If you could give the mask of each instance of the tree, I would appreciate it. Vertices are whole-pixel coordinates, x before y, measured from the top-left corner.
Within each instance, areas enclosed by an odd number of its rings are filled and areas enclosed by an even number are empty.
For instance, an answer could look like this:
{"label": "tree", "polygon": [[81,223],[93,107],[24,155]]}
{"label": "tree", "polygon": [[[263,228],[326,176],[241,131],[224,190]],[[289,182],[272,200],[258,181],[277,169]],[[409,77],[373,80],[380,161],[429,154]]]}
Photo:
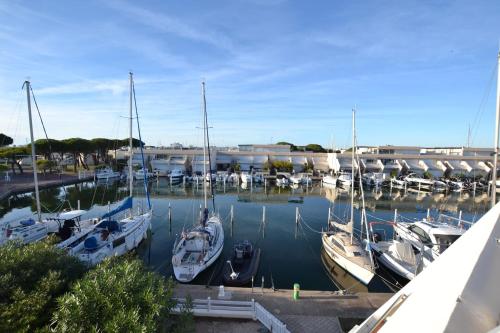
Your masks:
{"label": "tree", "polygon": [[326,151],[321,145],[317,144],[309,144],[305,146],[305,150],[308,151],[316,152],[321,153],[325,153]]}
{"label": "tree", "polygon": [[[132,141],[132,146],[135,148],[140,147],[141,142],[142,144],[142,145],[144,148],[145,144],[144,142],[139,140],[140,139],[133,138]],[[120,141],[122,147],[123,146],[129,146],[129,138],[127,138]]]}
{"label": "tree", "polygon": [[[56,153],[61,153],[61,150],[66,150],[63,148],[64,144],[60,141],[55,139],[39,139],[34,142],[35,144],[35,149],[37,154],[41,154],[45,156],[45,159],[50,160],[52,159],[52,154],[58,152]],[[31,145],[31,144],[27,145],[30,149]]]}
{"label": "tree", "polygon": [[275,144],[280,145],[290,145],[291,152],[292,151],[296,151],[298,150],[297,146],[296,146],[293,144],[286,142],[278,142]]}
{"label": "tree", "polygon": [[68,290],[70,284],[83,275],[86,268],[77,258],[66,255],[63,250],[57,249],[48,241],[43,241],[22,246],[15,242],[9,242],[0,248],[0,307],[0,332],[33,332],[40,331],[50,323],[51,313],[56,309],[56,298]]}
{"label": "tree", "polygon": [[2,133],[0,133],[0,147],[11,145],[13,143],[13,139],[10,137]]}
{"label": "tree", "polygon": [[70,291],[58,300],[58,308],[53,317],[56,332],[155,332],[169,324],[169,314],[176,302],[172,299],[173,291],[173,283],[171,279],[166,280],[161,276],[155,273],[147,271],[141,261],[137,259],[119,258],[112,258],[106,260],[88,273],[85,277],[73,285]]}
{"label": "tree", "polygon": [[19,158],[29,155],[30,152],[26,146],[22,147],[23,146],[19,147],[11,147],[1,148],[0,151],[0,158],[6,158],[11,166],[12,171],[15,175],[15,166],[17,166],[21,174],[23,173],[23,169],[21,163],[19,162]]}
{"label": "tree", "polygon": [[56,167],[56,165],[55,161],[49,160],[38,160],[36,161],[38,169],[40,170],[45,174],[48,169],[50,173],[51,171],[52,173],[52,169]]}
{"label": "tree", "polygon": [[293,168],[293,164],[289,161],[273,161],[272,164],[275,169],[280,172],[292,172]]}
{"label": "tree", "polygon": [[106,162],[107,158],[107,151],[112,148],[114,147],[114,141],[109,139],[103,138],[95,138],[90,140],[90,141],[97,152],[97,162],[101,161]]}
{"label": "tree", "polygon": [[433,175],[428,171],[425,171],[423,174],[423,178],[426,179],[431,179],[431,180],[433,179]]}
{"label": "tree", "polygon": [[78,171],[77,170],[77,166],[79,163],[86,168],[88,168],[85,163],[85,155],[93,151],[93,147],[90,141],[85,139],[79,138],[70,138],[61,141],[66,145],[67,151],[73,153],[74,163],[74,172]]}

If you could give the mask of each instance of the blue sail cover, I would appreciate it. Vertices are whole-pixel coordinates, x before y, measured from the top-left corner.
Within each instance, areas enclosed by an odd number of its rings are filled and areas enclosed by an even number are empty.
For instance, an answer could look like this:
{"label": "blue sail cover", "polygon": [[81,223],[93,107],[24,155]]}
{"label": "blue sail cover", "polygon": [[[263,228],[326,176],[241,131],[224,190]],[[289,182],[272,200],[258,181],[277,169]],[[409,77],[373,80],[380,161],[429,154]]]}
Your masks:
{"label": "blue sail cover", "polygon": [[122,211],[133,208],[132,207],[132,202],[133,204],[132,197],[127,197],[122,203],[122,204],[113,210],[107,213],[102,216],[103,219],[110,217],[117,214]]}

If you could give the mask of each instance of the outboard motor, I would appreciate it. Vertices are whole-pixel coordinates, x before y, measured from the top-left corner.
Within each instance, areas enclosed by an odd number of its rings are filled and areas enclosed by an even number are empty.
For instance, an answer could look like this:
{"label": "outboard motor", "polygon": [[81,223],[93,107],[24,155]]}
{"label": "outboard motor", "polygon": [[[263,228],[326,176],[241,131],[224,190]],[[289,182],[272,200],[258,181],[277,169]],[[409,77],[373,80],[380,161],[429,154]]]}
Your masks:
{"label": "outboard motor", "polygon": [[74,228],[76,224],[74,220],[65,220],[62,227],[59,230],[59,237],[63,240],[65,240],[71,237],[72,233],[72,228]]}
{"label": "outboard motor", "polygon": [[382,237],[380,233],[376,232],[373,235],[373,239],[375,243],[377,243],[382,240]]}

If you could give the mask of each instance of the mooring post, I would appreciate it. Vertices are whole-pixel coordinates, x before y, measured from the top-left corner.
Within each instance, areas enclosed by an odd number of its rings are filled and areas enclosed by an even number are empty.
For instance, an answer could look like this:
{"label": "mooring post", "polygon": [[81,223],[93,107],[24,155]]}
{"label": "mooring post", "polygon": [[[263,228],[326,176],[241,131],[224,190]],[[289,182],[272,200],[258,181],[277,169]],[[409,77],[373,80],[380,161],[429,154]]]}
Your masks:
{"label": "mooring post", "polygon": [[298,226],[299,220],[299,215],[300,217],[299,212],[299,207],[296,207],[296,223]]}
{"label": "mooring post", "polygon": [[428,208],[427,211],[427,217],[426,215],[428,222],[430,219],[430,208]]}
{"label": "mooring post", "polygon": [[202,204],[200,204],[199,209],[199,218],[201,221],[202,215]]}
{"label": "mooring post", "polygon": [[394,223],[397,223],[397,207],[394,211]]}
{"label": "mooring post", "polygon": [[254,287],[254,276],[252,276],[251,281],[251,291],[253,294],[254,289],[253,291]]}
{"label": "mooring post", "polygon": [[462,211],[459,212],[459,218],[458,216],[459,221],[458,224],[461,228],[462,213]]}
{"label": "mooring post", "polygon": [[331,207],[329,207],[328,210],[327,226],[327,227],[329,226],[329,222],[331,218]]}
{"label": "mooring post", "polygon": [[77,210],[80,210],[80,201],[78,198],[77,203]]}
{"label": "mooring post", "polygon": [[473,196],[475,199],[476,189],[476,184],[477,186],[476,182],[473,182]]}
{"label": "mooring post", "polygon": [[263,295],[264,291],[264,275],[262,275],[261,284],[261,292]]}
{"label": "mooring post", "polygon": [[265,223],[266,221],[266,208],[267,207],[263,206],[262,217],[262,223]]}
{"label": "mooring post", "polygon": [[172,221],[172,211],[170,202],[169,201],[168,208],[168,218],[170,225]]}
{"label": "mooring post", "polygon": [[230,219],[232,225],[234,221],[234,209],[233,205],[231,205],[230,210]]}

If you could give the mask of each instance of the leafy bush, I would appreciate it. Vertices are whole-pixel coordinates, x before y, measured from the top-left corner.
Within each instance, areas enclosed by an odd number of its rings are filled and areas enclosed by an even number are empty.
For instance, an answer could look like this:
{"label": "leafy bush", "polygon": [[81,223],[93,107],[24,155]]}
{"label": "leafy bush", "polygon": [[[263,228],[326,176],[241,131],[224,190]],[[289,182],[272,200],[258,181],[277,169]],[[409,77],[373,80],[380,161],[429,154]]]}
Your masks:
{"label": "leafy bush", "polygon": [[38,168],[45,173],[48,170],[53,171],[51,170],[57,166],[56,162],[51,160],[47,160],[43,159],[44,160],[37,160],[36,163]]}
{"label": "leafy bush", "polygon": [[272,164],[274,168],[281,172],[291,172],[293,169],[293,164],[289,161],[273,161]]}
{"label": "leafy bush", "polygon": [[58,308],[53,317],[54,321],[53,327],[56,332],[155,332],[160,327],[168,326],[168,315],[175,303],[172,298],[173,288],[173,283],[171,279],[167,280],[152,272],[147,271],[141,261],[134,259],[113,258],[105,261],[89,272],[72,287],[70,291],[58,300]]}
{"label": "leafy bush", "polygon": [[54,248],[49,241],[34,243],[24,246],[14,242],[9,242],[0,248],[0,332],[35,332],[43,330],[50,321],[51,314],[56,308],[56,298],[68,290],[70,284],[83,275],[85,271],[84,265],[76,258],[68,256],[61,250]]}
{"label": "leafy bush", "polygon": [[428,171],[425,171],[423,174],[423,178],[426,179],[433,179],[433,175]]}

